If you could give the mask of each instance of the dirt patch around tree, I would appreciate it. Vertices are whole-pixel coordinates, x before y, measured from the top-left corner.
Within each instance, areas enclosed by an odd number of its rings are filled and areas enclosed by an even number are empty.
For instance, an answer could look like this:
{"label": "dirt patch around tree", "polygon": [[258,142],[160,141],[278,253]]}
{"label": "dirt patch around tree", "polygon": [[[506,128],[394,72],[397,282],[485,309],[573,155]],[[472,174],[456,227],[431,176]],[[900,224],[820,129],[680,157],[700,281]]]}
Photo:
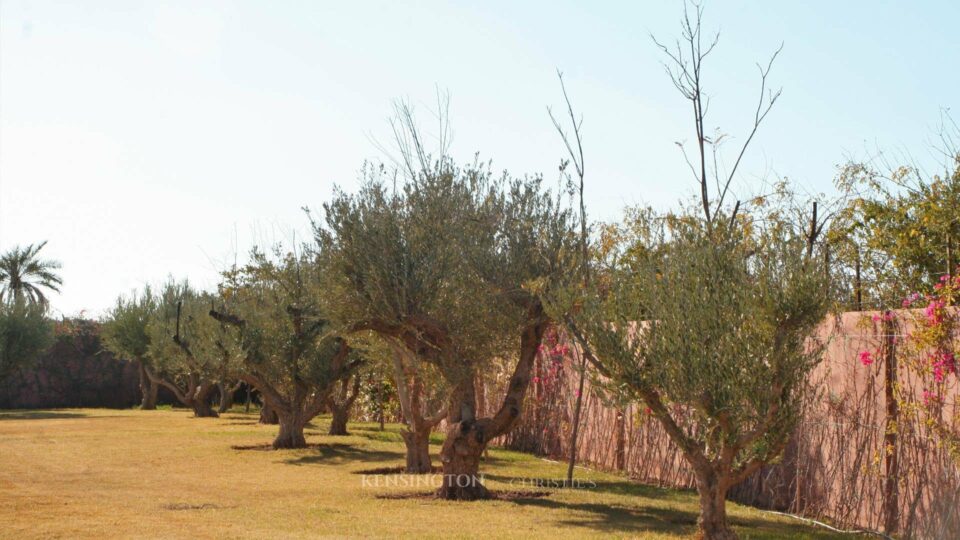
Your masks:
{"label": "dirt patch around tree", "polygon": [[210,510],[230,508],[235,508],[235,506],[224,506],[212,503],[169,503],[161,506],[162,509],[175,511],[194,510]]}
{"label": "dirt patch around tree", "polygon": [[289,450],[298,450],[313,449],[328,448],[332,445],[326,445],[318,443],[308,443],[304,448],[286,449],[274,449],[271,443],[259,443],[261,444],[239,445],[232,445],[230,448],[234,450],[243,451],[266,451]]}
{"label": "dirt patch around tree", "polygon": [[363,475],[384,475],[407,474],[437,474],[442,473],[442,467],[438,466],[432,466],[430,472],[418,473],[412,473],[405,471],[405,466],[395,466],[393,467],[385,467],[353,471],[352,474]]}
{"label": "dirt patch around tree", "polygon": [[[548,497],[552,493],[547,491],[502,491],[490,490],[491,497],[487,499],[478,499],[481,501],[485,500],[510,501]],[[436,492],[414,492],[396,493],[380,494],[376,495],[376,499],[399,500],[444,500],[439,497]]]}

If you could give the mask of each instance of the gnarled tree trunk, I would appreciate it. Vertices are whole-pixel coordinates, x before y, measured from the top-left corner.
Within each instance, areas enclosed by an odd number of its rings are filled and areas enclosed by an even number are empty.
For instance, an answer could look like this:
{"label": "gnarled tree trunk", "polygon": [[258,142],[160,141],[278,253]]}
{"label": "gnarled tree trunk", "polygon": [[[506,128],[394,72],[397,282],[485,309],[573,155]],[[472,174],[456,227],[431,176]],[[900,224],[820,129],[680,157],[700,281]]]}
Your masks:
{"label": "gnarled tree trunk", "polygon": [[432,472],[432,464],[429,452],[429,444],[430,428],[413,431],[406,429],[401,431],[401,435],[404,441],[406,448],[406,455],[405,472],[412,474],[420,474]]}
{"label": "gnarled tree trunk", "polygon": [[278,411],[277,414],[279,421],[279,432],[272,444],[273,449],[284,449],[303,448],[307,447],[304,432],[304,428],[308,420],[305,420],[302,415],[295,412],[282,412]]}
{"label": "gnarled tree trunk", "polygon": [[[406,447],[406,455],[405,472],[412,474],[428,473],[432,471],[432,464],[429,452],[429,438],[431,431],[443,418],[443,414],[436,414],[429,418],[424,417],[423,384],[414,358],[401,346],[395,346],[393,358],[394,379],[405,426],[400,432]],[[383,413],[381,409],[381,421]]]}
{"label": "gnarled tree trunk", "polygon": [[350,410],[359,394],[360,386],[361,381],[359,375],[355,375],[353,385],[348,395],[347,391],[349,379],[341,381],[337,399],[332,396],[326,400],[326,404],[332,414],[332,418],[328,434],[334,436],[343,436],[348,435],[347,426]]}
{"label": "gnarled tree trunk", "polygon": [[232,386],[223,382],[218,383],[218,388],[220,395],[220,401],[218,409],[218,412],[223,413],[228,412],[233,407],[235,394],[241,387],[243,383],[239,382]]}
{"label": "gnarled tree trunk", "polygon": [[260,412],[259,423],[261,424],[274,425],[278,424],[279,420],[276,412],[264,399]]}
{"label": "gnarled tree trunk", "polygon": [[218,411],[214,410],[210,403],[205,401],[196,401],[192,407],[195,417],[209,417],[214,418],[219,417]]}
{"label": "gnarled tree trunk", "polygon": [[491,419],[483,419],[479,421],[469,420],[462,420],[451,425],[440,453],[443,471],[443,479],[437,495],[441,498],[451,500],[476,500],[489,498],[490,494],[478,474],[480,460],[489,440],[487,432]]}
{"label": "gnarled tree trunk", "polygon": [[479,476],[479,464],[484,451],[494,432],[492,419],[475,419],[476,396],[473,374],[463,375],[460,383],[456,385],[451,401],[448,422],[449,426],[440,454],[443,472],[442,484],[438,491],[439,498],[451,500],[476,500],[489,498],[490,494]]}
{"label": "gnarled tree trunk", "polygon": [[332,418],[328,433],[330,436],[342,436],[349,435],[347,428],[347,424],[349,417],[349,410],[345,407],[331,407]]}
{"label": "gnarled tree trunk", "polygon": [[196,417],[219,417],[219,414],[211,407],[211,400],[213,392],[216,388],[215,384],[204,383],[197,387],[193,395],[188,404],[193,410]]}
{"label": "gnarled tree trunk", "polygon": [[218,413],[210,406],[212,392],[217,386],[211,382],[203,380],[195,374],[188,375],[185,382],[181,381],[187,388],[182,388],[173,382],[155,374],[147,367],[143,366],[145,373],[153,383],[167,387],[183,405],[192,409],[196,417],[219,417]]}
{"label": "gnarled tree trunk", "polygon": [[492,418],[474,419],[474,413],[476,404],[474,379],[472,375],[462,378],[458,384],[451,401],[450,426],[440,454],[443,470],[443,481],[438,493],[439,498],[451,500],[472,500],[489,498],[489,491],[484,487],[478,474],[480,459],[490,440],[508,432],[515,426],[519,418],[526,390],[530,381],[530,373],[544,334],[549,324],[543,314],[542,306],[538,302],[530,308],[529,323],[522,334],[519,359],[507,388],[507,392],[499,409]]}
{"label": "gnarled tree trunk", "polygon": [[139,368],[139,384],[142,396],[140,407],[143,410],[156,410],[158,390],[159,386],[147,373],[147,369],[141,361]]}
{"label": "gnarled tree trunk", "polygon": [[727,489],[713,471],[697,471],[697,488],[700,499],[700,514],[698,519],[699,537],[705,540],[735,540],[738,536],[728,525],[725,506]]}

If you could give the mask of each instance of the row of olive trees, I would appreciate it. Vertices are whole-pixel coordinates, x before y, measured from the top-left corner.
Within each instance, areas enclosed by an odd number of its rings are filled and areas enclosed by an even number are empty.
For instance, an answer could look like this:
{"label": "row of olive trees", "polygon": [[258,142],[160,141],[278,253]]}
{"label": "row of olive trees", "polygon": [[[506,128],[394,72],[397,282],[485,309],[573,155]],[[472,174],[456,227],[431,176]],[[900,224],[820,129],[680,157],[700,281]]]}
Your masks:
{"label": "row of olive trees", "polygon": [[277,252],[271,256],[255,250],[248,265],[225,272],[223,282],[216,292],[198,291],[185,282],[168,281],[156,294],[150,289],[119,299],[104,325],[104,344],[121,357],[139,361],[143,373],[144,409],[155,406],[156,386],[163,386],[199,417],[217,417],[210,400],[217,392],[228,393],[233,381],[241,381],[258,390],[264,403],[277,417],[281,431],[273,443],[274,448],[304,447],[303,427],[326,407],[349,408],[336,401],[334,385],[351,377],[363,361],[332,328],[318,278],[320,269],[312,255]]}
{"label": "row of olive trees", "polygon": [[[347,378],[368,361],[390,367],[403,413],[408,472],[430,471],[429,432],[444,418],[447,428],[439,458],[443,469],[442,498],[468,500],[490,497],[478,477],[481,457],[490,441],[512,430],[521,415],[535,357],[549,328],[562,327],[574,337],[588,362],[581,368],[611,393],[647,404],[695,471],[701,502],[700,530],[705,538],[734,537],[725,517],[726,491],[779,454],[798,419],[805,378],[821,356],[814,329],[826,316],[832,293],[829,264],[817,239],[824,224],[793,211],[734,200],[731,186],[744,153],[779,94],[765,90],[770,64],[761,69],[761,95],[751,130],[728,173],[710,167],[722,137],[706,133],[701,65],[714,45],[701,46],[700,9],[684,15],[683,46],[666,47],[674,84],[693,105],[698,156],[691,163],[700,193],[696,206],[671,212],[638,211],[597,237],[590,234],[583,203],[584,175],[580,123],[569,109],[574,128],[570,140],[562,131],[580,182],[569,190],[550,191],[539,176],[516,178],[476,162],[459,165],[446,154],[445,135],[435,156],[425,149],[411,109],[401,104],[394,127],[400,153],[400,171],[370,165],[357,192],[337,191],[313,222],[313,243],[268,253],[255,250],[245,266],[229,269],[216,293],[199,292],[172,281],[160,291],[120,300],[107,329],[107,343],[125,356],[142,361],[148,379],[167,387],[200,416],[213,414],[206,404],[218,381],[237,377],[258,390],[281,422],[275,448],[304,447],[303,426],[326,406],[334,411],[349,402]],[[504,362],[513,367],[503,398],[486,418],[479,414],[476,380]]]}

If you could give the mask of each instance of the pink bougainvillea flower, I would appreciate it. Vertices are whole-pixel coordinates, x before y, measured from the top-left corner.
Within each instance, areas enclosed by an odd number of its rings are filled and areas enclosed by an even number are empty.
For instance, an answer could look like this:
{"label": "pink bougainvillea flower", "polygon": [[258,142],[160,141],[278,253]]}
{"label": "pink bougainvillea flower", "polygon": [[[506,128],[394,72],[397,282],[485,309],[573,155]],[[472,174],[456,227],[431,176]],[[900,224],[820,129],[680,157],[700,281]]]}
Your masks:
{"label": "pink bougainvillea flower", "polygon": [[575,396],[580,398],[581,394],[580,390],[576,390],[575,392]]}
{"label": "pink bougainvillea flower", "polygon": [[922,395],[923,399],[924,405],[928,405],[932,403],[936,403],[938,401],[938,397],[935,393],[928,390],[924,390]]}
{"label": "pink bougainvillea flower", "polygon": [[859,355],[859,360],[864,366],[868,366],[872,364],[874,360],[870,351],[862,351]]}
{"label": "pink bougainvillea flower", "polygon": [[948,374],[956,374],[957,370],[956,363],[956,359],[953,353],[948,351],[939,351],[930,355],[930,361],[932,366],[932,370],[934,378],[937,382],[942,382]]}
{"label": "pink bougainvillea flower", "polygon": [[942,322],[942,311],[945,305],[942,300],[933,299],[929,303],[924,312],[930,325],[936,325]]}
{"label": "pink bougainvillea flower", "polygon": [[536,376],[531,380],[535,383],[539,383],[541,381],[540,377]]}
{"label": "pink bougainvillea flower", "polygon": [[933,368],[933,375],[936,382],[942,382],[945,377],[943,368],[936,364]]}

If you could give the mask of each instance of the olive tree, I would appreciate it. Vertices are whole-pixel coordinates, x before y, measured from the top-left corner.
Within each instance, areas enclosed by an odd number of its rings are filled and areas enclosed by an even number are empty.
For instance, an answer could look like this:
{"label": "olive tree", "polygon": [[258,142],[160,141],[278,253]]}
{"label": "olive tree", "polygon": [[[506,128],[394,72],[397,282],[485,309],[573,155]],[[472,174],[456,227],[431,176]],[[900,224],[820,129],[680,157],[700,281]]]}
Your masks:
{"label": "olive tree", "polygon": [[816,330],[831,306],[831,283],[815,251],[811,257],[806,232],[784,223],[767,228],[740,226],[708,226],[703,219],[689,214],[662,216],[644,212],[636,213],[620,248],[607,250],[604,265],[598,269],[600,289],[581,306],[576,331],[606,383],[644,402],[682,453],[695,474],[701,507],[699,526],[705,538],[734,538],[725,518],[725,498],[728,490],[780,454],[798,420],[806,377],[821,357],[823,345],[816,339]]}
{"label": "olive tree", "polygon": [[259,250],[253,250],[248,265],[226,272],[221,289],[221,306],[209,311],[210,319],[231,330],[235,336],[233,341],[242,351],[242,366],[239,378],[259,391],[265,403],[279,418],[279,432],[273,443],[274,448],[301,448],[306,446],[304,426],[321,412],[338,383],[349,379],[363,362],[340,335],[327,313],[326,295],[321,287],[321,267],[316,260],[317,254],[284,252],[277,248],[272,257]]}
{"label": "olive tree", "polygon": [[724,513],[727,490],[779,455],[798,420],[807,376],[820,359],[823,346],[817,339],[817,328],[830,308],[833,291],[824,245],[816,241],[826,224],[823,215],[801,220],[794,208],[765,207],[767,197],[736,199],[734,181],[749,147],[781,93],[768,88],[768,77],[779,50],[760,69],[760,91],[747,133],[729,161],[722,158],[722,145],[730,138],[722,132],[708,133],[703,66],[718,40],[701,35],[702,7],[684,5],[681,37],[673,45],[656,42],[666,57],[665,67],[675,87],[692,107],[696,145],[692,154],[680,145],[700,194],[694,206],[663,215],[646,208],[631,213],[624,227],[606,227],[596,245],[591,287],[555,295],[549,307],[557,319],[562,318],[607,387],[646,404],[692,468],[700,497],[700,536],[711,539],[735,538]]}
{"label": "olive tree", "polygon": [[213,295],[196,291],[186,282],[179,283],[171,280],[164,285],[157,299],[157,307],[147,326],[149,342],[145,372],[151,380],[169,389],[181,403],[192,409],[196,417],[217,417],[218,413],[211,407],[211,400],[217,390],[217,382],[234,369],[238,351],[224,346],[229,337],[220,326],[207,315],[214,300]]}
{"label": "olive tree", "polygon": [[[446,157],[431,163],[424,158],[420,169],[411,168],[408,180],[394,191],[387,187],[395,183],[383,168],[366,168],[366,185],[355,196],[340,192],[325,208],[325,226],[315,225],[318,242],[330,256],[331,291],[336,293],[339,316],[353,332],[372,332],[438,370],[446,385],[448,433],[440,453],[444,479],[439,495],[451,499],[475,499],[489,496],[477,477],[480,458],[490,440],[511,430],[519,415],[540,339],[550,322],[538,297],[563,270],[557,252],[572,239],[566,211],[541,187],[539,178],[513,180],[508,177],[494,178],[486,167],[476,164],[458,169]],[[516,358],[516,366],[503,402],[491,418],[477,418],[475,384],[477,372],[494,358]],[[417,454],[432,422],[409,426],[415,435],[406,439],[409,453]]]}
{"label": "olive tree", "polygon": [[139,383],[142,396],[140,409],[151,410],[156,409],[156,404],[159,384],[147,375],[148,355],[150,347],[150,334],[147,326],[157,310],[157,301],[150,287],[145,287],[143,291],[132,293],[129,297],[119,296],[103,323],[102,336],[105,347],[119,358],[135,361],[139,366]]}

